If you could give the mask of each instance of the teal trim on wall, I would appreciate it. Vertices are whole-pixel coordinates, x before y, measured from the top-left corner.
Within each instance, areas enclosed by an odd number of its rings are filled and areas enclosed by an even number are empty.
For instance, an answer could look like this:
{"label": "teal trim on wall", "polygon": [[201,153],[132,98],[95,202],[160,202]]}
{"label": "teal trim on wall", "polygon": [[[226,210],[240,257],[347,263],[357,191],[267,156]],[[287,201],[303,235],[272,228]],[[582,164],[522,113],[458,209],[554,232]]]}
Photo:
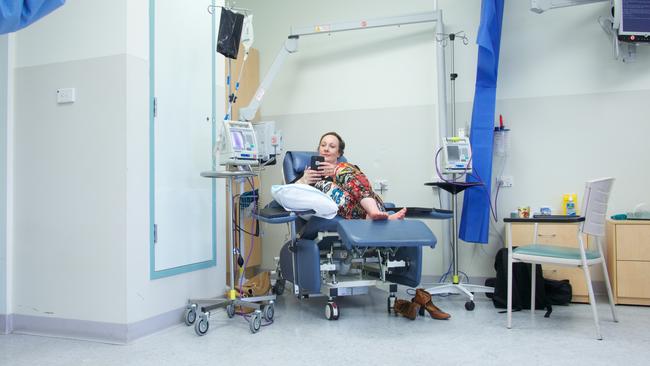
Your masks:
{"label": "teal trim on wall", "polygon": [[[149,25],[150,43],[149,47],[150,73],[150,100],[149,104],[150,118],[149,134],[150,146],[150,162],[149,166],[150,170],[150,273],[150,279],[157,279],[194,271],[216,266],[216,182],[212,180],[212,247],[212,258],[207,261],[193,263],[177,267],[156,271],[155,260],[154,226],[156,222],[155,219],[155,141],[154,118],[155,74],[155,0],[149,0]],[[212,76],[212,146],[216,141],[215,128],[216,103],[215,99],[216,91],[216,76],[214,71],[216,63],[216,52],[212,52],[212,67],[213,71]],[[212,14],[212,45],[216,45],[216,17]],[[215,5],[214,0],[211,1],[212,5]],[[213,157],[213,168],[215,163]]]}
{"label": "teal trim on wall", "polygon": [[[8,83],[8,66],[8,36],[3,34],[0,38],[0,258],[4,258],[0,263],[0,314],[6,314],[7,286],[7,260],[8,262],[6,237],[7,229],[7,184],[7,163],[8,153],[7,149],[8,139],[7,131]],[[4,332],[4,327],[0,326],[0,334]]]}
{"label": "teal trim on wall", "polygon": [[[216,50],[217,38],[216,29],[217,31],[216,16],[213,15],[211,20],[212,26],[212,48],[216,52],[211,52],[212,58],[212,97],[211,131],[212,149],[214,150],[216,139],[216,101],[217,91],[215,69],[216,71],[216,59],[217,55]],[[211,178],[212,194],[212,236],[213,240],[212,251],[212,256],[215,260],[215,266],[216,264],[216,240],[217,236],[216,227],[217,218],[216,209],[216,180]],[[214,154],[212,156],[212,170],[216,170],[216,162]],[[215,6],[215,1],[211,0],[211,5]]]}

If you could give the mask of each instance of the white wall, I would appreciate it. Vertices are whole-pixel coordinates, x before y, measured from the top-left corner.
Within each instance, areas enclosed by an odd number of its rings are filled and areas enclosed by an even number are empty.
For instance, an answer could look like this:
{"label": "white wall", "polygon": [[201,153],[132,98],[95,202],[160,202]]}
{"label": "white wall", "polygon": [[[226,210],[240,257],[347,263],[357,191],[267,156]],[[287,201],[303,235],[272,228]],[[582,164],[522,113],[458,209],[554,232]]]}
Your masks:
{"label": "white wall", "polygon": [[[14,313],[19,315],[123,323],[126,318],[126,296],[124,292],[126,278],[125,251],[126,176],[125,161],[126,68],[124,58],[125,44],[119,30],[108,31],[97,26],[107,14],[112,14],[113,22],[124,30],[124,3],[111,7],[96,2],[97,8],[90,12],[87,2],[71,1],[51,15],[16,34],[15,140],[14,199],[15,240],[14,245]],[[77,101],[71,104],[56,105],[56,88],[76,87]],[[106,49],[109,53],[101,52],[97,44],[117,45],[121,41],[123,46]],[[111,13],[116,7],[120,13]],[[67,48],[68,43],[76,46]]]}
{"label": "white wall", "polygon": [[[15,194],[15,253],[12,263],[14,270],[13,314],[38,319],[59,319],[101,322],[97,324],[128,325],[170,314],[172,322],[180,321],[180,312],[189,297],[207,297],[223,292],[225,285],[224,248],[218,248],[218,267],[150,281],[149,264],[149,19],[147,0],[107,2],[92,0],[68,0],[63,7],[42,20],[16,34],[15,69],[17,84],[13,93],[16,98],[15,134],[10,137],[17,153],[12,183],[18,188]],[[60,106],[55,103],[55,89],[62,87],[76,87],[77,102]],[[142,335],[142,329],[154,330],[169,319],[161,319],[140,328],[137,335]],[[224,236],[224,225],[219,225],[217,235]],[[217,75],[223,75],[223,63],[218,64]],[[223,185],[219,185],[219,197],[223,198]],[[31,322],[19,330],[29,331]],[[217,213],[221,219],[224,213],[221,206]]]}
{"label": "white wall", "polygon": [[[127,294],[127,323],[131,324],[181,307],[186,303],[188,298],[206,298],[225,292],[225,248],[223,239],[225,235],[225,223],[224,186],[223,182],[218,182],[217,195],[217,266],[207,269],[155,280],[149,280],[149,124],[148,104],[142,103],[149,96],[149,44],[147,35],[145,44],[141,42],[128,43],[129,47],[128,51],[133,57],[128,57],[127,70],[127,168],[128,172],[127,195]],[[137,41],[143,33],[148,35],[149,27],[149,14],[138,9],[134,10],[129,9],[127,15],[129,27],[129,40],[132,33]],[[223,101],[224,82],[222,78],[224,65],[221,59],[217,64],[217,101]],[[217,102],[217,117],[223,114],[223,103]],[[205,11],[205,17],[210,15]],[[224,1],[217,1],[218,5]],[[205,75],[208,80],[210,75]]]}
{"label": "white wall", "polygon": [[[540,15],[529,12],[527,1],[509,1],[505,5],[496,114],[502,113],[512,132],[512,150],[503,173],[515,176],[515,187],[499,192],[499,205],[501,217],[520,205],[538,206],[546,203],[559,210],[561,193],[578,192],[581,196],[585,179],[611,175],[617,178],[610,204],[611,212],[628,211],[638,202],[650,201],[643,183],[650,179],[650,171],[639,167],[648,166],[650,155],[645,141],[650,129],[644,104],[650,89],[650,47],[640,47],[636,63],[624,64],[612,58],[611,44],[597,22],[597,16],[607,14],[607,4],[601,3],[553,11]],[[284,131],[286,149],[313,149],[320,135],[329,130],[341,131],[348,144],[347,157],[362,167],[372,179],[384,178],[389,180],[388,199],[409,205],[421,205],[436,202],[438,197],[420,187],[433,176],[432,162],[437,136],[435,123],[436,91],[434,38],[432,26],[418,25],[306,37],[300,40],[299,52],[291,56],[266,96],[262,109],[263,119],[275,119]],[[297,26],[411,13],[432,10],[432,1],[356,1],[352,3],[336,0],[321,4],[287,0],[270,3],[250,0],[239,4],[253,9],[255,16],[256,47],[260,49],[261,75],[265,74],[292,25]],[[470,41],[467,47],[456,41],[455,53],[457,125],[465,126],[471,118],[478,49],[475,42],[480,15],[480,1],[446,1],[439,1],[447,32],[465,31]],[[487,247],[461,243],[461,269],[471,276],[493,276],[494,253],[501,243],[502,224],[496,224]],[[445,270],[441,246],[425,254],[424,274],[442,274]],[[264,264],[270,266],[282,236],[281,229],[266,227],[270,235],[265,239]],[[269,168],[267,183],[278,183],[280,168]],[[621,152],[635,156],[630,160],[621,160]],[[435,223],[432,227],[437,235],[442,233]],[[614,139],[614,132],[622,134],[623,139]],[[502,161],[495,161],[495,168],[500,169]],[[401,154],[409,150],[409,159]]]}
{"label": "white wall", "polygon": [[[126,53],[127,9],[127,0],[114,1],[88,0],[84,1],[72,0],[53,12],[43,19],[16,33],[20,42],[24,45],[36,45],[40,47],[18,47],[16,57],[16,67],[23,67],[70,61],[121,54]],[[146,1],[138,0],[133,3],[146,3]],[[137,6],[132,4],[129,11]]]}

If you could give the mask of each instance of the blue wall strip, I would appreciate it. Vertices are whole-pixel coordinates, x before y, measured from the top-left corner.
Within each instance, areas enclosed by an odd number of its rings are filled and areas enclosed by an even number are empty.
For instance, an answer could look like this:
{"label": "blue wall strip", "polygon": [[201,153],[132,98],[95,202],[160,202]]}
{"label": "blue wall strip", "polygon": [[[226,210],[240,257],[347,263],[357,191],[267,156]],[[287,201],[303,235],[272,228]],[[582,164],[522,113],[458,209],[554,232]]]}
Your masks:
{"label": "blue wall strip", "polygon": [[[473,154],[473,168],[476,175],[484,182],[485,186],[469,188],[465,191],[461,221],[459,231],[459,236],[463,241],[478,243],[488,243],[490,219],[490,199],[491,185],[493,138],[496,93],[504,0],[482,0],[481,21],[479,27],[477,41],[479,46],[476,85],[472,116],[470,140]],[[468,177],[467,181],[479,181],[473,177]]]}

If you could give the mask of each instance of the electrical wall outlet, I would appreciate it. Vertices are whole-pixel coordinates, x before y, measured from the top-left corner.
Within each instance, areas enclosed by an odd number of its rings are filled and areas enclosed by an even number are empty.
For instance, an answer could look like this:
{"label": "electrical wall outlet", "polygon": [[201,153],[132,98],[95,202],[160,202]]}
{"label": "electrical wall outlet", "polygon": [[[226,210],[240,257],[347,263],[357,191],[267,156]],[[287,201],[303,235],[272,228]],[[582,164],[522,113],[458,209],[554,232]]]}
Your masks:
{"label": "electrical wall outlet", "polygon": [[57,102],[58,104],[69,103],[74,103],[76,99],[75,90],[75,88],[60,88],[62,89],[57,89],[56,94],[57,92]]}
{"label": "electrical wall outlet", "polygon": [[499,180],[501,188],[502,187],[513,187],[514,184],[514,180],[513,176],[501,176]]}

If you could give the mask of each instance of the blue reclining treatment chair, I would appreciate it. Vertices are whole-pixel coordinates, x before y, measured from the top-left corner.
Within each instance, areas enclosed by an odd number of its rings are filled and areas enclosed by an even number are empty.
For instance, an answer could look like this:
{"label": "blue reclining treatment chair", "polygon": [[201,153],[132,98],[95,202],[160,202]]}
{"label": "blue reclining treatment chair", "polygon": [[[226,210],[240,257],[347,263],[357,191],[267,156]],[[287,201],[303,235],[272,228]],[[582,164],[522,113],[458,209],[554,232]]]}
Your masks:
{"label": "blue reclining treatment chair", "polygon": [[[321,295],[329,296],[324,315],[329,320],[336,320],[339,316],[339,309],[334,301],[337,296],[347,296],[367,293],[370,286],[384,287],[390,292],[387,300],[389,313],[393,307],[398,284],[415,287],[420,284],[423,246],[435,247],[437,240],[428,227],[420,220],[347,220],[338,216],[329,220],[313,216],[307,221],[299,216],[311,212],[286,212],[278,203],[273,202],[259,212],[258,220],[272,224],[290,223],[290,238],[281,249],[278,266],[278,279],[274,286],[275,293],[282,294],[286,281],[293,283],[293,293],[300,298]],[[288,151],[283,162],[283,173],[285,182],[293,182],[310,163],[310,158],[317,152]],[[451,211],[434,209],[410,208],[406,217],[437,219],[447,219],[451,217]],[[387,208],[395,206],[387,204]]]}

